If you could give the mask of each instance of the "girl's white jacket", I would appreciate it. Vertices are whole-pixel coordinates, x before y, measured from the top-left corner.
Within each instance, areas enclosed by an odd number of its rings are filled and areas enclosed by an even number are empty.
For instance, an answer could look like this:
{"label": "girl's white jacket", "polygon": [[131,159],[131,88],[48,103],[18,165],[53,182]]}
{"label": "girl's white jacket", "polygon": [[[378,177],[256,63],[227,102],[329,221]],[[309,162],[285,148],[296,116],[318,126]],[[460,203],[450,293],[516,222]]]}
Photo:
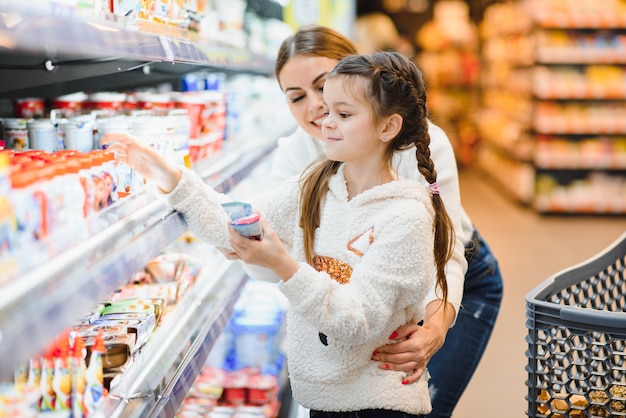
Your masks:
{"label": "girl's white jacket", "polygon": [[[474,227],[469,217],[464,210],[461,204],[457,165],[452,146],[445,132],[433,123],[429,122],[430,145],[431,157],[438,175],[439,188],[448,213],[453,223],[456,235],[454,253],[447,265],[446,274],[448,285],[448,300],[455,308],[457,314],[461,303],[467,263],[464,255],[465,243],[470,242]],[[292,135],[278,139],[278,148],[273,156],[271,172],[272,180],[278,183],[298,175],[315,159],[324,153],[324,144],[321,140],[314,138],[298,127]],[[418,181],[426,187],[427,183],[417,169],[417,161],[415,155],[415,148],[396,153],[394,163],[400,176]],[[251,273],[263,278],[263,271],[259,269],[250,269]],[[428,302],[440,298],[437,294],[431,293],[428,297]]]}
{"label": "girl's white jacket", "polygon": [[[405,373],[378,369],[378,363],[370,359],[376,348],[389,342],[388,336],[401,325],[424,318],[426,296],[434,287],[433,224],[434,214],[428,189],[418,182],[402,179],[372,188],[349,200],[342,165],[337,174],[331,178],[314,244],[316,254],[348,265],[353,269],[348,283],[341,284],[325,271],[317,271],[305,262],[302,231],[299,227],[299,189],[297,180],[288,181],[252,203],[270,223],[300,266],[295,275],[278,286],[289,300],[287,326],[289,374],[294,398],[299,404],[310,409],[329,411],[345,411],[365,409],[393,409],[415,414],[427,413],[431,409],[428,388],[428,372],[415,384],[405,385],[401,383]],[[165,197],[170,205],[183,215],[195,235],[221,248],[229,248],[227,223],[229,218],[220,205],[225,199],[202,182],[201,177],[186,169],[177,187]],[[323,343],[321,333],[325,335],[327,344]]]}

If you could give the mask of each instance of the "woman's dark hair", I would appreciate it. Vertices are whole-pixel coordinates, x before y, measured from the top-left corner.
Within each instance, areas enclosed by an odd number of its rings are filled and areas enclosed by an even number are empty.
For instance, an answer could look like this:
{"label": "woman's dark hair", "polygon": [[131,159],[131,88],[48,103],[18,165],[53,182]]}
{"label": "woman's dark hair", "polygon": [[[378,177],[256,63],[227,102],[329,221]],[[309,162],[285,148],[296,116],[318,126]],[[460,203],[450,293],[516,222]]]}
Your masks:
{"label": "woman's dark hair", "polygon": [[[402,116],[402,127],[387,149],[387,155],[390,165],[395,151],[408,149],[414,146],[418,164],[417,169],[436,192],[431,193],[433,205],[435,211],[434,230],[435,235],[434,252],[437,269],[437,285],[442,291],[443,300],[447,300],[447,283],[445,273],[445,265],[452,254],[454,243],[454,229],[436,185],[437,175],[430,153],[430,138],[428,130],[428,116],[424,80],[421,72],[412,60],[399,53],[387,51],[368,55],[353,55],[341,60],[326,78],[343,77],[347,87],[355,89],[363,84],[354,82],[363,79],[368,81],[367,90],[361,93],[372,107],[376,122],[394,114]],[[319,226],[322,202],[327,191],[329,178],[337,172],[340,162],[326,160],[314,166],[302,177],[301,205],[302,210],[300,223],[304,230],[305,253],[309,263],[314,259],[313,241],[315,229]]]}

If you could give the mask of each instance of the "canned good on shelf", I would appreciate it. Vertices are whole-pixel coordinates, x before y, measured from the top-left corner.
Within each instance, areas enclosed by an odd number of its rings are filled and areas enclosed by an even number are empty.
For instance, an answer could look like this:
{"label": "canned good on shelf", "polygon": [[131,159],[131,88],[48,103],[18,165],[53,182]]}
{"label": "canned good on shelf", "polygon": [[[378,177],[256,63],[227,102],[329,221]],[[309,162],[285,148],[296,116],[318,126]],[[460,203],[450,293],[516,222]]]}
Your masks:
{"label": "canned good on shelf", "polygon": [[8,118],[2,119],[3,133],[3,139],[7,141],[6,148],[13,149],[17,151],[23,151],[29,149],[29,140],[27,127],[28,119],[20,118]]}

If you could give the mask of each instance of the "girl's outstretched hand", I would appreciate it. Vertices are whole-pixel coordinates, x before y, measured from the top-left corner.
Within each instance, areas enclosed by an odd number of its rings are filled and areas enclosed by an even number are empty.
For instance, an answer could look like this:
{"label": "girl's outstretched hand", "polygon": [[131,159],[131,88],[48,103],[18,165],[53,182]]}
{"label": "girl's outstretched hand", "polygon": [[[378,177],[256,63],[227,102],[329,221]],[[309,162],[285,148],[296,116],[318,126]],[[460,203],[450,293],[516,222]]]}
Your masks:
{"label": "girl's outstretched hand", "polygon": [[252,264],[271,269],[272,271],[284,281],[286,281],[296,273],[300,266],[291,256],[267,221],[262,216],[260,220],[263,233],[263,237],[260,241],[241,236],[232,226],[229,226],[229,238],[231,246],[239,258],[248,264]]}
{"label": "girl's outstretched hand", "polygon": [[176,187],[182,175],[181,171],[170,163],[153,149],[139,141],[138,139],[131,135],[126,133],[107,133],[100,141],[102,146],[107,146],[107,150],[115,152],[117,162],[125,163],[145,178],[157,184],[164,193],[169,193]]}

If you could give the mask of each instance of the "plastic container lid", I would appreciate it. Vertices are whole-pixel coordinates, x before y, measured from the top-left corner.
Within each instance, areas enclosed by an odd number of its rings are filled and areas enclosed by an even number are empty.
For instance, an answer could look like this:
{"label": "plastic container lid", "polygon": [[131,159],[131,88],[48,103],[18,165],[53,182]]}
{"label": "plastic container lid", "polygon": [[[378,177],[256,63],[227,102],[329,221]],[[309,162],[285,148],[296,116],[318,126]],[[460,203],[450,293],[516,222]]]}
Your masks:
{"label": "plastic container lid", "polygon": [[93,93],[88,96],[89,101],[94,102],[100,103],[105,102],[103,103],[118,102],[124,102],[126,98],[126,94],[117,92],[96,92],[98,93]]}
{"label": "plastic container lid", "polygon": [[65,95],[59,96],[53,99],[53,102],[82,102],[88,99],[88,95],[86,93],[82,92],[75,92],[77,93],[73,93]]}
{"label": "plastic container lid", "polygon": [[136,98],[137,102],[155,103],[166,104],[170,103],[172,99],[170,93],[140,92],[136,93]]}
{"label": "plastic container lid", "polygon": [[254,223],[259,221],[260,219],[260,214],[256,213],[238,219],[232,222],[233,225],[246,225]]}
{"label": "plastic container lid", "polygon": [[54,124],[50,120],[46,119],[33,119],[28,121],[27,126],[28,128],[39,129],[44,129],[55,128]]}
{"label": "plastic container lid", "polygon": [[27,125],[27,124],[30,120],[31,119],[21,118],[6,118],[1,120],[5,128],[12,129],[26,129]]}

